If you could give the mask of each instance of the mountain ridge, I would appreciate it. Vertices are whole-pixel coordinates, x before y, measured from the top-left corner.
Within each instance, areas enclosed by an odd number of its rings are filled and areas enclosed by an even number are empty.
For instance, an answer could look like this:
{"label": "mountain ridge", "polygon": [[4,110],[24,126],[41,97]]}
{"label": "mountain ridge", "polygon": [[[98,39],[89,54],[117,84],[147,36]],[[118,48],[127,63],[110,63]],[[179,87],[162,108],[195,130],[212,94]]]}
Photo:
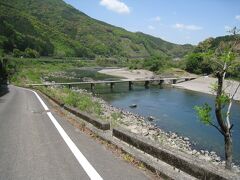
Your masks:
{"label": "mountain ridge", "polygon": [[[14,0],[10,1],[4,0],[0,3],[0,25],[3,27],[0,31],[0,48],[7,53],[9,53],[15,48],[19,49],[22,51],[28,47],[37,50],[42,56],[68,56],[91,57],[99,56],[110,57],[130,57],[128,58],[141,57],[158,56],[174,58],[182,57],[192,50],[194,46],[188,45],[179,45],[165,41],[147,34],[136,32],[137,33],[130,32],[120,27],[114,26],[99,20],[94,19],[61,0],[44,0],[40,1],[32,0],[26,0],[20,1]],[[10,7],[12,11],[8,11]]]}

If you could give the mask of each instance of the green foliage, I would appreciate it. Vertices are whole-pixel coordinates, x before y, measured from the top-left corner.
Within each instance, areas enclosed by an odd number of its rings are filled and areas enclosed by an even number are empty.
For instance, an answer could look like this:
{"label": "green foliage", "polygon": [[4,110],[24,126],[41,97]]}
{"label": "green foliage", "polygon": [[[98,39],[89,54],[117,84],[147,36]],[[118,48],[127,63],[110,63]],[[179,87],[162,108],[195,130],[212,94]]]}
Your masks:
{"label": "green foliage", "polygon": [[198,117],[199,117],[200,121],[207,125],[209,125],[210,124],[212,120],[211,115],[212,108],[206,103],[204,105],[200,106],[195,106],[194,109],[197,113]]}
{"label": "green foliage", "polygon": [[151,71],[157,72],[158,71],[162,69],[167,66],[167,60],[166,58],[158,57],[154,57],[146,59],[145,59],[143,63],[143,67]]}
{"label": "green foliage", "polygon": [[170,66],[170,61],[167,57],[153,56],[148,58],[142,59],[138,59],[128,60],[127,66],[131,69],[146,69],[155,72],[163,71],[165,69]]}
{"label": "green foliage", "polygon": [[99,103],[92,98],[92,96],[87,93],[81,92],[82,93],[75,92],[71,90],[66,88],[62,89],[52,88],[42,88],[40,89],[47,93],[63,102],[63,103],[73,107],[77,108],[82,111],[87,112],[91,114],[93,114],[97,116],[100,116],[102,109],[100,103]]}
{"label": "green foliage", "polygon": [[17,63],[14,60],[14,59],[7,57],[0,57],[0,84],[5,83],[6,83],[8,79],[9,79],[13,76],[16,71],[17,67]]}
{"label": "green foliage", "polygon": [[142,69],[143,68],[143,64],[144,60],[134,59],[130,60],[129,59],[127,65],[129,69]]}
{"label": "green foliage", "polygon": [[223,91],[221,95],[216,99],[218,103],[222,105],[222,110],[230,101],[230,99],[229,94],[227,94]]}
{"label": "green foliage", "polygon": [[122,117],[121,113],[115,112],[114,111],[111,115],[112,119],[115,121],[116,121],[120,118],[122,118]]}
{"label": "green foliage", "polygon": [[[198,45],[194,50],[194,51],[186,56],[185,61],[186,66],[185,69],[189,72],[198,74],[207,73],[205,74],[210,74],[218,70],[221,70],[224,63],[231,64],[227,70],[227,72],[226,77],[230,77],[236,79],[240,79],[240,61],[239,57],[240,53],[239,45],[240,35],[232,35],[230,36],[226,36],[214,38],[209,38],[202,42],[198,44]],[[234,46],[232,45],[235,44]],[[234,51],[235,53],[232,52]]]}
{"label": "green foliage", "polygon": [[189,72],[197,74],[203,74],[201,73],[211,74],[213,71],[212,63],[210,62],[210,58],[208,54],[204,53],[192,53],[187,56],[186,57],[186,61],[185,59],[186,65],[186,70]]}
{"label": "green foliage", "polygon": [[35,50],[34,49],[26,48],[24,52],[24,57],[29,58],[38,58],[39,57],[39,53]]}
{"label": "green foliage", "polygon": [[18,49],[13,49],[13,57],[18,57],[18,58],[24,55],[24,53]]}
{"label": "green foliage", "polygon": [[0,58],[0,85],[3,84],[5,84],[7,79],[7,71],[6,66],[7,60],[3,58]]}
{"label": "green foliage", "polygon": [[95,20],[75,9],[71,6],[60,0],[43,0],[39,1],[25,0],[10,0],[12,1],[2,0],[0,6],[0,48],[6,53],[12,53],[14,48],[24,52],[27,47],[37,51],[42,56],[47,56],[66,57],[75,56],[89,58],[95,58],[96,56],[111,57],[146,57],[158,55],[175,58],[176,57],[182,57],[194,48],[190,45],[176,45],[142,33],[132,33],[120,28],[115,27],[100,21]]}
{"label": "green foliage", "polygon": [[24,52],[23,52],[18,49],[13,49],[13,57],[17,57],[17,58],[21,57],[30,58],[36,58],[40,57],[39,53],[35,50],[30,48],[26,48]]}
{"label": "green foliage", "polygon": [[67,69],[81,67],[87,63],[79,60],[69,60],[63,61],[57,60],[50,58],[11,58],[8,63],[9,80],[13,83],[19,85],[24,86],[25,84],[32,83],[41,83],[41,78],[48,75],[50,73],[62,71]]}
{"label": "green foliage", "polygon": [[228,51],[223,54],[220,58],[221,61],[222,59],[222,61],[227,63],[228,64],[232,62],[236,57],[236,55],[232,52],[228,50]]}

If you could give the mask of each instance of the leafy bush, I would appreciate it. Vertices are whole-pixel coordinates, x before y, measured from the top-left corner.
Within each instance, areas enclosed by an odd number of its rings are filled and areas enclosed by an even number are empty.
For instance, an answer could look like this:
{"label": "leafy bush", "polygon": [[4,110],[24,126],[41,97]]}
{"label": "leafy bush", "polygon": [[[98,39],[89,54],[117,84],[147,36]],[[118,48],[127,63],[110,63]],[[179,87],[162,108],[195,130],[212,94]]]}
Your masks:
{"label": "leafy bush", "polygon": [[26,48],[24,52],[24,57],[29,58],[36,58],[40,57],[38,52],[35,50],[30,48]]}
{"label": "leafy bush", "polygon": [[24,53],[18,49],[13,49],[13,57],[20,57],[24,55]]}
{"label": "leafy bush", "polygon": [[102,108],[101,110],[101,106],[98,102],[94,101],[90,95],[86,93],[78,93],[66,88],[62,90],[61,89],[55,90],[57,89],[51,89],[51,90],[55,96],[56,97],[61,97],[61,100],[68,105],[72,106],[79,109],[80,110],[99,116],[101,114]]}
{"label": "leafy bush", "polygon": [[190,53],[186,58],[186,71],[197,74],[203,74],[201,73],[211,74],[213,71],[212,63],[209,62],[210,60],[205,53]]}

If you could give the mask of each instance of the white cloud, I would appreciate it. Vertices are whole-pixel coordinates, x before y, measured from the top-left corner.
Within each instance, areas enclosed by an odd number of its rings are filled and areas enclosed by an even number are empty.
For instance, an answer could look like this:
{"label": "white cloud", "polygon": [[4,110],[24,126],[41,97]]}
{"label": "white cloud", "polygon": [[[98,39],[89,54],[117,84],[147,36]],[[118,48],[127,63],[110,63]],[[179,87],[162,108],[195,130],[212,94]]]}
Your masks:
{"label": "white cloud", "polygon": [[155,27],[151,25],[149,25],[148,28],[150,30],[155,30]]}
{"label": "white cloud", "polygon": [[160,16],[156,16],[156,17],[150,19],[151,21],[155,21],[158,22],[162,19],[161,18]]}
{"label": "white cloud", "polygon": [[237,15],[236,14],[235,19],[240,21],[240,15]]}
{"label": "white cloud", "polygon": [[108,9],[118,13],[121,14],[128,14],[130,13],[130,9],[125,3],[120,0],[101,0],[100,3],[100,5],[104,6]]}
{"label": "white cloud", "polygon": [[179,23],[176,23],[173,27],[180,30],[192,30],[190,31],[202,30],[203,28],[199,26],[193,25],[187,25]]}

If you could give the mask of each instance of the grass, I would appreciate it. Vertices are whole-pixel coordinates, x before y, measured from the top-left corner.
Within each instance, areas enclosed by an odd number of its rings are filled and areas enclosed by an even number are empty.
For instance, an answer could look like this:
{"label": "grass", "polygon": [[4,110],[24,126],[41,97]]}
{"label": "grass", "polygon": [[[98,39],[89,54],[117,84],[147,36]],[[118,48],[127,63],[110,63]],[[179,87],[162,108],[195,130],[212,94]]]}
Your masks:
{"label": "grass", "polygon": [[112,112],[109,118],[108,118],[102,113],[104,110],[99,102],[90,94],[86,92],[77,92],[67,88],[58,88],[42,87],[38,87],[38,89],[49,95],[53,97],[62,103],[76,108],[84,112],[86,112],[98,118],[103,121],[107,121],[111,123],[111,127],[116,127],[121,121],[122,116],[121,113],[117,112]]}
{"label": "grass", "polygon": [[41,87],[38,89],[57,99],[61,102],[65,104],[76,108],[80,110],[88,113],[93,115],[97,117],[100,117],[101,113],[103,110],[100,103],[99,103],[88,93],[81,92],[81,93],[70,90],[72,89],[64,88],[51,88]]}
{"label": "grass", "polygon": [[111,126],[114,127],[119,123],[119,119],[123,118],[122,117],[121,113],[117,112],[113,112],[112,114],[111,112]]}
{"label": "grass", "polygon": [[10,80],[12,84],[18,85],[25,86],[23,85],[34,83],[41,83],[41,78],[48,75],[49,74],[55,72],[63,71],[72,68],[76,68],[90,65],[87,63],[89,62],[79,60],[75,61],[65,61],[59,60],[61,61],[56,61],[56,59],[48,58],[31,59],[23,58],[24,59],[16,58],[11,58],[11,67],[14,71],[11,76]]}
{"label": "grass", "polygon": [[[11,58],[10,61],[11,69],[15,71],[12,74],[10,79],[11,83],[20,86],[26,86],[26,84],[38,83],[42,83],[42,79],[47,76],[51,75],[53,73],[57,72],[66,71],[70,69],[90,66],[94,65],[92,61],[83,61],[78,59],[69,61],[61,59],[45,58],[32,59],[28,58]],[[103,110],[100,103],[96,101],[96,99],[90,94],[86,92],[77,92],[67,88],[62,88],[38,87],[38,89],[53,97],[61,102],[65,104],[76,108],[82,111],[90,114],[104,121],[109,121],[114,126],[116,126],[118,122],[121,117],[120,113],[113,112],[108,120],[103,114]]]}

